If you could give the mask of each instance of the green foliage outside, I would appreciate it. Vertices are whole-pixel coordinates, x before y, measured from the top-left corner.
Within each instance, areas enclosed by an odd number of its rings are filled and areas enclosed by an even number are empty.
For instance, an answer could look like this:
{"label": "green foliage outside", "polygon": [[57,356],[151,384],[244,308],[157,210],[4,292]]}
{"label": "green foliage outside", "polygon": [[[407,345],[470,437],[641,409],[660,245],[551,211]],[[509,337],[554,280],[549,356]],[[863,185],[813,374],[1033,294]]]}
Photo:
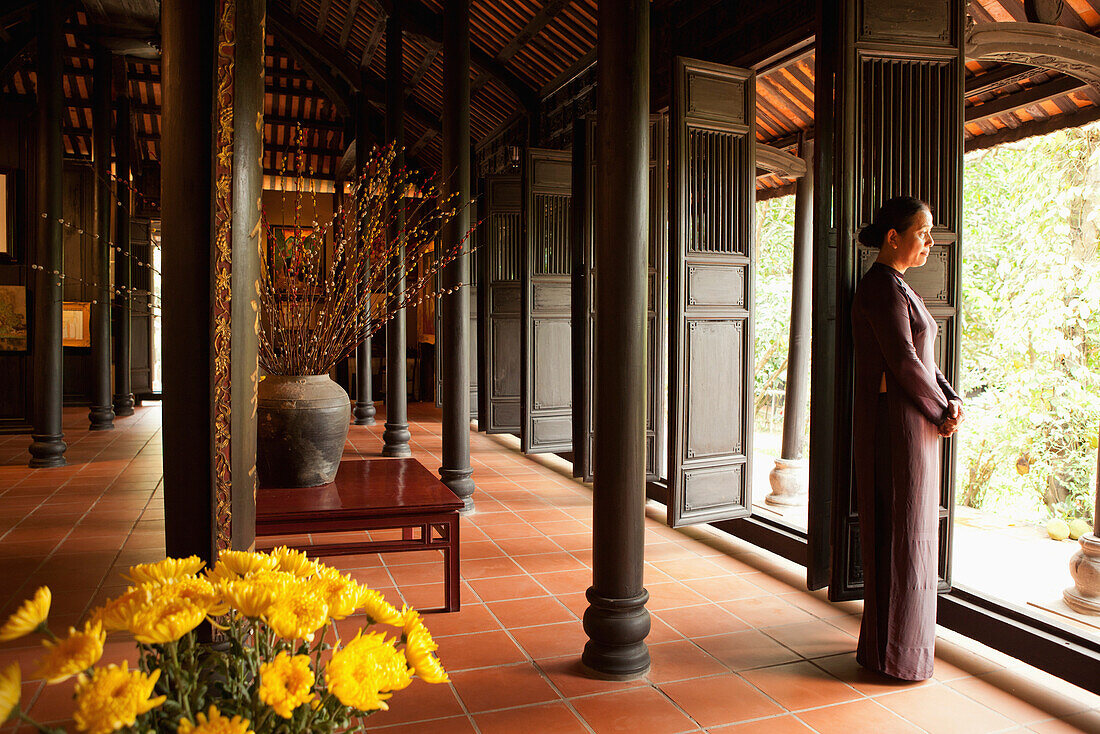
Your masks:
{"label": "green foliage outside", "polygon": [[1098,431],[1100,427],[1100,263],[1097,230],[1100,220],[1100,127],[1095,124],[967,154],[964,173],[963,308],[960,388],[966,397],[967,421],[959,435],[956,500],[961,504],[1025,520],[1092,517]]}
{"label": "green foliage outside", "polygon": [[[965,161],[961,370],[957,386],[965,397],[966,421],[958,435],[956,503],[1023,521],[1044,521],[1050,517],[1092,519],[1100,408],[1100,123],[967,154]],[[758,202],[755,343],[756,431],[781,431],[784,386],[790,322],[794,196]]]}

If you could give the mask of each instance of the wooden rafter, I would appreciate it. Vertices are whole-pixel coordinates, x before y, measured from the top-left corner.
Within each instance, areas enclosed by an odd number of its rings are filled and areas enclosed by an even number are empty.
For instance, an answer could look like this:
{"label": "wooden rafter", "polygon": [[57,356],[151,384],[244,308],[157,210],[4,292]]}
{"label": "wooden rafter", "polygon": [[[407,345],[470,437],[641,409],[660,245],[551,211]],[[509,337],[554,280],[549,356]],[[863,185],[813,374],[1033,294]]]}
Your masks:
{"label": "wooden rafter", "polygon": [[442,46],[433,44],[427,47],[423,57],[413,73],[405,90],[406,97],[414,93],[423,77],[431,67],[435,59],[439,54]]}
{"label": "wooden rafter", "polygon": [[360,0],[351,0],[343,24],[338,44],[341,49],[345,49],[349,39],[351,30],[354,24],[360,2]]}
{"label": "wooden rafter", "polygon": [[321,0],[320,7],[318,13],[318,18],[316,24],[316,32],[320,34],[324,33],[325,28],[331,7],[331,0]]}
{"label": "wooden rafter", "polygon": [[571,4],[572,0],[550,0],[541,8],[527,24],[496,56],[498,62],[507,63],[557,15],[562,9]]}
{"label": "wooden rafter", "polygon": [[967,107],[965,114],[965,123],[976,123],[1024,107],[1038,104],[1089,86],[1077,78],[1070,77],[1062,77],[1027,88],[1019,92],[998,98],[984,104]]}
{"label": "wooden rafter", "polygon": [[428,128],[420,137],[409,150],[409,156],[415,156],[423,149],[426,144],[436,137],[437,131]]}
{"label": "wooden rafter", "polygon": [[387,17],[386,13],[381,13],[376,20],[364,49],[360,62],[360,67],[364,69],[369,67],[384,34]]}

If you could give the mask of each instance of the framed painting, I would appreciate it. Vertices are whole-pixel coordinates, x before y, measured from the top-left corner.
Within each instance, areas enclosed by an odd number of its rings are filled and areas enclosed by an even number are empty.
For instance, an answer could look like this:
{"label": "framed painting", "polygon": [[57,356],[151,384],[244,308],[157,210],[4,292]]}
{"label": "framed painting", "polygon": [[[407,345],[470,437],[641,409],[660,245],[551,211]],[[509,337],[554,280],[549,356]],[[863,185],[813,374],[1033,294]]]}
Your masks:
{"label": "framed painting", "polygon": [[21,285],[0,285],[0,352],[27,352],[28,344],[27,295],[26,287]]}
{"label": "framed painting", "polygon": [[66,347],[90,347],[90,302],[63,302],[62,319],[62,344]]}
{"label": "framed painting", "polygon": [[325,277],[325,245],[323,237],[313,229],[290,226],[273,226],[270,230],[268,245],[269,267],[273,267],[275,274],[274,280],[277,291],[291,295],[299,296],[308,295],[316,290]]}
{"label": "framed painting", "polygon": [[17,222],[16,218],[17,202],[17,185],[16,172],[11,169],[0,168],[0,262],[13,262],[16,258],[16,236]]}

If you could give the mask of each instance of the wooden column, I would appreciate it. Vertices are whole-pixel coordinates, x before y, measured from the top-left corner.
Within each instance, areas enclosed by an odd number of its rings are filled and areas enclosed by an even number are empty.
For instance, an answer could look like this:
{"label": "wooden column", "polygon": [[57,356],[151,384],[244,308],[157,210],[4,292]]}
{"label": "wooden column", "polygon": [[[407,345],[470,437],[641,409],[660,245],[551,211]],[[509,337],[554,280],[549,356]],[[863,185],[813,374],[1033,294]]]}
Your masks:
{"label": "wooden column", "polygon": [[643,585],[645,474],[645,402],[635,390],[646,384],[646,340],[649,204],[649,0],[624,0],[618,3],[604,3],[599,7],[597,53],[598,65],[596,211],[596,331],[600,336],[595,349],[596,395],[593,510],[593,585],[588,589],[584,628],[589,638],[581,658],[585,666],[601,677],[613,679],[639,678],[649,670],[650,657],[644,640],[651,627],[645,604],[649,596]]}
{"label": "wooden column", "polygon": [[810,355],[813,237],[813,165],[812,142],[803,141],[802,157],[807,162],[806,173],[796,182],[792,291],[792,303],[781,454],[769,477],[773,492],[764,499],[768,504],[792,506],[805,505],[807,500],[807,485],[804,474],[807,463],[803,455],[809,381]]}
{"label": "wooden column", "polygon": [[68,5],[58,0],[45,0],[37,6],[37,128],[38,132],[36,168],[38,219],[36,257],[38,268],[33,271],[33,307],[34,313],[32,353],[33,383],[33,428],[29,466],[37,468],[65,466],[62,424],[63,377],[62,366],[62,279],[63,274],[62,205],[62,146],[61,123],[65,110],[62,85],[64,40],[62,36],[63,10]]}
{"label": "wooden column", "polygon": [[133,416],[135,399],[131,389],[131,319],[132,299],[130,291],[131,279],[130,217],[132,197],[130,185],[131,175],[131,151],[133,147],[133,129],[130,111],[130,94],[126,61],[124,57],[115,57],[114,77],[117,101],[114,143],[115,153],[116,197],[114,238],[115,252],[115,285],[114,374],[114,411],[117,416]]}
{"label": "wooden column", "polygon": [[[470,461],[470,384],[469,351],[470,347],[469,256],[464,249],[463,254],[446,266],[442,274],[442,290],[454,292],[442,294],[442,356],[442,400],[443,422],[441,480],[464,502],[466,512],[473,509],[472,495],[475,488]],[[470,57],[469,0],[448,0],[444,3],[442,146],[442,170],[445,176],[443,197],[457,196],[455,203],[459,213],[443,229],[443,245],[448,248],[462,240],[469,228],[470,172]]]}
{"label": "wooden column", "polygon": [[[382,454],[388,457],[406,457],[411,455],[407,413],[406,358],[406,314],[403,308],[394,313],[386,327],[386,372],[387,376],[385,429],[383,433],[384,444]],[[399,4],[394,4],[394,12],[387,18],[386,33],[386,138],[396,149],[395,170],[403,168],[405,162],[403,120],[404,92],[403,75],[403,38]],[[387,279],[390,291],[388,311],[395,310],[405,286],[403,197],[390,230],[391,247],[394,254],[388,266],[391,270]]]}
{"label": "wooden column", "polygon": [[95,184],[95,244],[92,279],[95,284],[94,299],[91,308],[92,400],[89,412],[90,430],[109,430],[114,428],[114,413],[112,401],[111,364],[111,306],[110,261],[111,221],[113,205],[112,187],[110,179],[112,64],[110,55],[104,50],[95,54],[93,85],[93,159]]}
{"label": "wooden column", "polygon": [[[358,346],[356,350],[356,398],[353,410],[353,421],[355,425],[374,425],[376,412],[372,396],[371,338],[367,337]],[[356,163],[355,187],[360,186],[370,149],[368,142],[369,133],[367,128],[369,109],[369,102],[364,94],[356,94],[355,127],[356,149],[355,153]],[[370,294],[365,282],[361,298],[370,299]]]}
{"label": "wooden column", "polygon": [[211,560],[215,548],[212,444],[213,408],[211,385],[211,261],[214,234],[210,203],[213,197],[213,120],[215,37],[215,3],[193,4],[187,0],[163,0],[161,7],[162,45],[162,317],[163,333],[173,335],[163,340],[163,452],[166,549],[168,556],[185,557],[192,554]]}

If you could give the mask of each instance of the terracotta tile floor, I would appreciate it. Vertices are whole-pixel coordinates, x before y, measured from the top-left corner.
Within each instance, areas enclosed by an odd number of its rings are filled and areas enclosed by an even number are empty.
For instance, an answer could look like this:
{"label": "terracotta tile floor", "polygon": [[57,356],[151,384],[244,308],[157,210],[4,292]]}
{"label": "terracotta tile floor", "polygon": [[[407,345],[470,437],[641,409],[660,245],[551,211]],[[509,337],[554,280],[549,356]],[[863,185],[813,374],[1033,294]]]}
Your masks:
{"label": "terracotta tile floor", "polygon": [[[433,687],[419,682],[394,698],[393,710],[371,717],[372,728],[380,732],[572,734],[579,733],[768,732],[899,732],[1100,731],[1100,698],[941,629],[935,679],[919,684],[894,683],[867,673],[853,661],[860,605],[828,603],[822,594],[802,591],[802,569],[746,543],[700,529],[676,531],[663,526],[661,508],[651,508],[646,524],[647,546],[646,583],[652,595],[651,672],[645,680],[615,684],[581,677],[576,666],[585,640],[581,624],[590,572],[590,488],[568,477],[568,465],[556,457],[523,457],[514,438],[471,434],[477,513],[462,521],[463,610],[459,613],[427,615],[453,683]],[[89,608],[125,588],[119,573],[132,564],[164,557],[158,404],[118,421],[115,432],[88,433],[84,409],[66,410],[67,468],[33,471],[26,469],[28,436],[0,436],[0,614],[5,615],[38,585],[47,582],[54,591],[53,627],[74,625]],[[334,558],[333,562],[394,600],[428,608],[442,604],[442,559],[430,553]],[[438,468],[441,445],[438,412],[419,404],[411,408],[414,455],[433,471]],[[72,684],[48,686],[31,679],[23,685],[23,698],[41,721],[65,721]],[[374,428],[352,427],[346,454],[376,457],[381,450],[382,415]],[[0,646],[0,666],[16,658],[29,678],[37,650],[25,640]],[[130,657],[132,645],[122,637],[109,641],[106,660]]]}

